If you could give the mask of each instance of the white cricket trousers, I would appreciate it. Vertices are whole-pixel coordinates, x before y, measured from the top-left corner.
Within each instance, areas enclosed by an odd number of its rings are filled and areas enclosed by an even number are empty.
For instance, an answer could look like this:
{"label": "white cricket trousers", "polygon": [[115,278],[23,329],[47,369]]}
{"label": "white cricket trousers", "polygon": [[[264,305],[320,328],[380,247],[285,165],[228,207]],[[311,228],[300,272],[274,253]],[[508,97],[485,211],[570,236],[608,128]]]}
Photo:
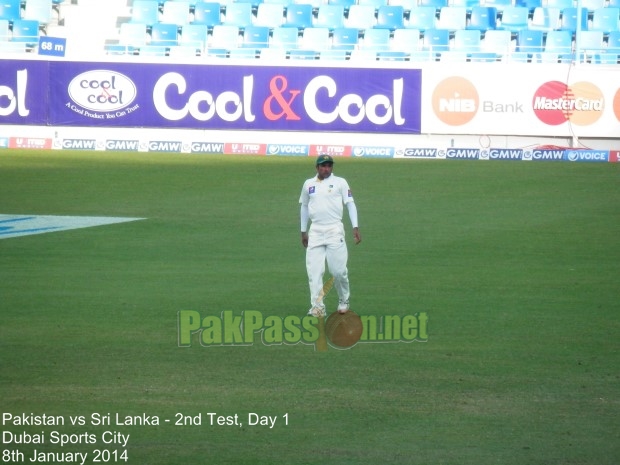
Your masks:
{"label": "white cricket trousers", "polygon": [[[327,226],[312,224],[308,233],[308,246],[306,250],[306,265],[309,282],[311,306],[315,307],[323,286],[323,280],[326,262],[329,272],[334,278],[334,286],[338,294],[340,301],[348,301],[350,294],[347,265],[348,253],[344,235],[344,226],[342,222]],[[323,302],[319,306],[324,307]]]}

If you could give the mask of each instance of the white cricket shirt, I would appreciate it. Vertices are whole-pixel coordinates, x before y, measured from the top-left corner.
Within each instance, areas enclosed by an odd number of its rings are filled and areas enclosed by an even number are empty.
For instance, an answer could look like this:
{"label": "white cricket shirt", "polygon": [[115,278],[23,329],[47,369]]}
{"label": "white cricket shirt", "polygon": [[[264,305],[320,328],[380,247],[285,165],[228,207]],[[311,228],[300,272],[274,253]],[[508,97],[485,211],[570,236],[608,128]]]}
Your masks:
{"label": "white cricket shirt", "polygon": [[345,179],[332,174],[328,177],[321,181],[316,176],[305,181],[302,190],[299,203],[308,206],[309,217],[312,223],[318,225],[331,225],[342,221],[343,213],[343,205],[354,201],[349,185]]}

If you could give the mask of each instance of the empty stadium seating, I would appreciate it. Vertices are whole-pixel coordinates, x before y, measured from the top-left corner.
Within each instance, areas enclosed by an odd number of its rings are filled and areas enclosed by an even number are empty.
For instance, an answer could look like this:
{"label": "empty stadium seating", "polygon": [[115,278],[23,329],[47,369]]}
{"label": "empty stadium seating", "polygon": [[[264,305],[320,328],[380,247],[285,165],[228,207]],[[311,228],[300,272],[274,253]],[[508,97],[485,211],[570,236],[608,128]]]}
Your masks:
{"label": "empty stadium seating", "polygon": [[93,53],[133,54],[154,57],[227,57],[257,59],[280,57],[291,59],[449,61],[505,61],[567,63],[576,60],[592,63],[617,63],[620,25],[620,0],[581,0],[579,10],[571,0],[104,0],[1,0],[0,5],[0,53],[36,51],[39,35],[54,35],[94,47]]}

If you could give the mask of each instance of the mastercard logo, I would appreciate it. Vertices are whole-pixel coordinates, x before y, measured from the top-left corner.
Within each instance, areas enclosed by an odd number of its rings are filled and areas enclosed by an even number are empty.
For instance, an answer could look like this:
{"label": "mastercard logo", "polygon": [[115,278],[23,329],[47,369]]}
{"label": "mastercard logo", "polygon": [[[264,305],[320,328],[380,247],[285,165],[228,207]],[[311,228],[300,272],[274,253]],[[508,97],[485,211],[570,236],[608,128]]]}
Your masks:
{"label": "mastercard logo", "polygon": [[471,82],[461,77],[450,77],[440,82],[436,87],[432,96],[432,105],[435,115],[444,123],[453,126],[461,126],[471,121],[475,116],[479,107],[479,98],[477,90]]}
{"label": "mastercard logo", "polygon": [[616,118],[620,121],[620,89],[618,89],[614,97],[613,103],[613,107],[614,113]]}
{"label": "mastercard logo", "polygon": [[549,125],[559,125],[569,121],[575,125],[586,126],[595,123],[602,115],[604,108],[604,98],[600,89],[589,82],[579,82],[569,86],[559,81],[550,81],[539,87],[535,93],[532,102],[534,112],[540,121]]}

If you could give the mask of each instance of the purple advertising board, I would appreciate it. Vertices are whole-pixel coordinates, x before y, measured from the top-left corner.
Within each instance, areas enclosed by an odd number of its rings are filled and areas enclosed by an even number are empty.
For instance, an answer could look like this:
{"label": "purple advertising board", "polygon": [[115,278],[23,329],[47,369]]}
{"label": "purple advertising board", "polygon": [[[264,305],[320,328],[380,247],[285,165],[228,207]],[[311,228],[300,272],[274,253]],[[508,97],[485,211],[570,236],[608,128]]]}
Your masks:
{"label": "purple advertising board", "polygon": [[142,64],[138,63],[82,63],[50,62],[50,125],[82,126],[251,130],[324,131],[402,133],[419,133],[421,126],[421,70],[401,69],[373,69],[216,65]]}
{"label": "purple advertising board", "polygon": [[49,63],[45,61],[15,60],[0,60],[0,124],[25,125],[47,125]]}

